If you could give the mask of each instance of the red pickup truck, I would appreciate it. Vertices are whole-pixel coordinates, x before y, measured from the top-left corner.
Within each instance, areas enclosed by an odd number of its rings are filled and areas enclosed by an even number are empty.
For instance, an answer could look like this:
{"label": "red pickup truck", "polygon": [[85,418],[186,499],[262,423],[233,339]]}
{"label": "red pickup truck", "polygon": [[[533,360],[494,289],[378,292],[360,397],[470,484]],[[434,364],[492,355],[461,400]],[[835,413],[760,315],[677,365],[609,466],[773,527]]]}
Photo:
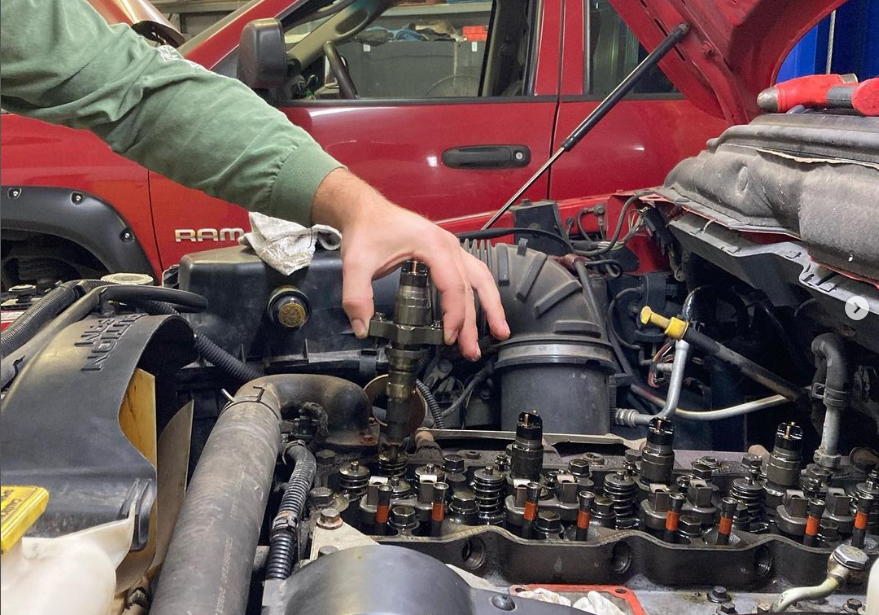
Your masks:
{"label": "red pickup truck", "polygon": [[[825,11],[816,11],[815,2],[789,3],[769,20],[758,0],[730,4],[715,0],[697,8],[665,0],[643,3],[601,0],[493,0],[469,2],[399,2],[392,0],[254,0],[179,48],[187,59],[234,78],[238,69],[239,41],[244,26],[255,19],[277,18],[283,26],[288,58],[300,62],[295,80],[259,93],[310,133],[334,156],[394,201],[436,220],[466,217],[497,209],[540,165],[573,128],[634,67],[664,35],[659,22],[701,22],[716,26],[695,31],[589,135],[579,148],[561,159],[525,196],[530,199],[566,199],[658,184],[678,161],[703,149],[707,139],[757,114],[752,95],[771,82],[786,51]],[[160,272],[187,253],[234,243],[247,227],[246,211],[170,181],[116,155],[93,135],[7,114],[2,116],[2,286],[95,275],[107,271]],[[325,43],[336,47],[346,63],[333,69],[325,56]]]}

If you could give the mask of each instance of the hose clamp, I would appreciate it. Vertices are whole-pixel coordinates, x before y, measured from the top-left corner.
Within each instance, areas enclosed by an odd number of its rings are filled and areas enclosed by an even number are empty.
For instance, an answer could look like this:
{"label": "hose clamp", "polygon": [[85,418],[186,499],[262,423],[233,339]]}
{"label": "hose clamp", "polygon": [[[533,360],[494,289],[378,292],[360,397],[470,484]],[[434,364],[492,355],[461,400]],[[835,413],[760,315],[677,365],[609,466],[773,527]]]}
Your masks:
{"label": "hose clamp", "polygon": [[845,409],[848,405],[850,394],[846,391],[834,389],[826,386],[825,383],[816,382],[811,385],[810,394],[812,398],[823,402],[826,407],[837,409]]}
{"label": "hose clamp", "polygon": [[275,535],[279,533],[291,533],[296,534],[299,526],[299,520],[295,514],[289,511],[282,511],[277,514],[272,523],[271,534]]}

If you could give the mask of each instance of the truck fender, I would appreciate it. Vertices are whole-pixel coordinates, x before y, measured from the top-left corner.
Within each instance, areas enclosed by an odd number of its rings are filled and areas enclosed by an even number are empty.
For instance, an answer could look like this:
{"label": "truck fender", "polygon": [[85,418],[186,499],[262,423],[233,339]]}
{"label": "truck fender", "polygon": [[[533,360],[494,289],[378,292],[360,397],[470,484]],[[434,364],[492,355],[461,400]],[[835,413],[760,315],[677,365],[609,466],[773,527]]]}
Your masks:
{"label": "truck fender", "polygon": [[65,188],[34,186],[2,186],[0,193],[0,216],[3,230],[15,230],[47,234],[63,238],[78,244],[89,251],[111,272],[135,272],[155,274],[149,260],[126,220],[107,202],[89,193]]}

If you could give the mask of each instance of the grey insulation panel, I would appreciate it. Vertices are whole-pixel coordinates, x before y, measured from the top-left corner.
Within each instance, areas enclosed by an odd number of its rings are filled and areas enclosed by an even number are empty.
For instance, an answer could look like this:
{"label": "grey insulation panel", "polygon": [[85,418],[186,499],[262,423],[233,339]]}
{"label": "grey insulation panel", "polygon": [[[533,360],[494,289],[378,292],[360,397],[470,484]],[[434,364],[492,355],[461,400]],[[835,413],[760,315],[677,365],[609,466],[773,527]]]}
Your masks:
{"label": "grey insulation panel", "polygon": [[732,127],[710,142],[706,150],[681,162],[672,170],[660,192],[684,208],[732,229],[786,234],[801,239],[808,249],[811,257],[832,267],[872,279],[879,279],[879,119],[822,113],[761,115],[749,125]]}

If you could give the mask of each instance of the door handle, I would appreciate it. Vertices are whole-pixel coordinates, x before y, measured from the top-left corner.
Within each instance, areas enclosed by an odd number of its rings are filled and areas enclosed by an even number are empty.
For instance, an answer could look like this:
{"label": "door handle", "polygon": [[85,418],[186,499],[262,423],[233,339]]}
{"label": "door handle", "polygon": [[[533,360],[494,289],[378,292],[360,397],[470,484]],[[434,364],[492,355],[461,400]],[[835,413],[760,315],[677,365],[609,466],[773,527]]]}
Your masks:
{"label": "door handle", "polygon": [[530,149],[523,145],[499,145],[495,146],[471,146],[447,149],[443,152],[442,157],[443,164],[449,168],[464,169],[497,169],[526,167],[530,163],[531,157]]}

